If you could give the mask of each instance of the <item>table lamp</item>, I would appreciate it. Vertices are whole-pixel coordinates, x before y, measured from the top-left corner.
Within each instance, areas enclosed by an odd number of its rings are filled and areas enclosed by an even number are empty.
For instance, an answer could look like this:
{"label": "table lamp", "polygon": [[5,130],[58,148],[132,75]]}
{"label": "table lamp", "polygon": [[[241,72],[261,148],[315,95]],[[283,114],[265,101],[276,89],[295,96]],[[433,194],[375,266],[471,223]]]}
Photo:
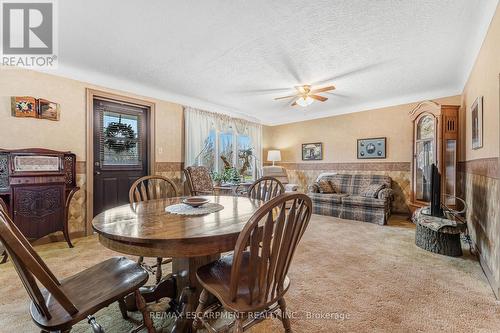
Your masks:
{"label": "table lamp", "polygon": [[274,166],[276,161],[281,161],[281,155],[280,150],[269,150],[267,155],[267,159],[268,161],[272,161]]}

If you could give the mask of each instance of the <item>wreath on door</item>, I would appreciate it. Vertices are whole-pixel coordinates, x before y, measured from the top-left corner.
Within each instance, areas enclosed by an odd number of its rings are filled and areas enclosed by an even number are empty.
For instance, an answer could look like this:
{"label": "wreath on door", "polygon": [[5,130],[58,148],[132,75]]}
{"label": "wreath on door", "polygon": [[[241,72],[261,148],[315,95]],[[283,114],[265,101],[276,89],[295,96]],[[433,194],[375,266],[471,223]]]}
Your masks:
{"label": "wreath on door", "polygon": [[136,137],[135,132],[130,124],[125,124],[121,123],[121,115],[118,122],[112,122],[106,127],[105,132],[105,136],[106,138],[104,142],[105,146],[109,149],[119,153],[130,150],[136,146],[135,136]]}

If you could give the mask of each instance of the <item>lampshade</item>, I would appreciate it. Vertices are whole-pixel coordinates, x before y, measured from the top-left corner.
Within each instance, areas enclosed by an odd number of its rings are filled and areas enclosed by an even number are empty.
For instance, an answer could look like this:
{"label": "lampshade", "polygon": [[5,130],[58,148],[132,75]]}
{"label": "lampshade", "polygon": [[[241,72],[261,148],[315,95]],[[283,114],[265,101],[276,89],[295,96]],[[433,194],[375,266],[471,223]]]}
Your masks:
{"label": "lampshade", "polygon": [[274,162],[277,161],[281,161],[281,155],[280,150],[270,150],[268,151],[267,160],[270,161]]}
{"label": "lampshade", "polygon": [[310,98],[312,97],[306,96],[305,98],[302,96],[295,102],[299,105],[303,107],[305,107],[313,103],[314,99]]}

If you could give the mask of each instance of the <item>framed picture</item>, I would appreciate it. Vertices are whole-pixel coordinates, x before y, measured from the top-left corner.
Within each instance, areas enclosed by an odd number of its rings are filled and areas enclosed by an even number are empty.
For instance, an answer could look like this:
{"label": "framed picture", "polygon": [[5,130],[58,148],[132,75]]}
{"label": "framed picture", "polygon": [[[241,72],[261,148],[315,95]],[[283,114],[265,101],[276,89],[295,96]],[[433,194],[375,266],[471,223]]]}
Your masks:
{"label": "framed picture", "polygon": [[59,119],[60,109],[59,104],[43,99],[39,99],[38,102],[38,113],[40,118],[42,119],[46,119],[56,121],[60,120]]}
{"label": "framed picture", "polygon": [[377,138],[357,139],[357,159],[386,159],[386,137]]}
{"label": "framed picture", "polygon": [[33,97],[11,97],[11,103],[12,115],[16,117],[28,117],[37,118],[38,115],[37,110],[37,100]]}
{"label": "framed picture", "polygon": [[471,112],[472,122],[471,120],[472,128],[472,149],[480,149],[483,145],[483,96],[479,96],[474,102],[471,108]]}
{"label": "framed picture", "polygon": [[302,144],[302,160],[322,160],[323,156],[322,143],[305,143],[307,144]]}

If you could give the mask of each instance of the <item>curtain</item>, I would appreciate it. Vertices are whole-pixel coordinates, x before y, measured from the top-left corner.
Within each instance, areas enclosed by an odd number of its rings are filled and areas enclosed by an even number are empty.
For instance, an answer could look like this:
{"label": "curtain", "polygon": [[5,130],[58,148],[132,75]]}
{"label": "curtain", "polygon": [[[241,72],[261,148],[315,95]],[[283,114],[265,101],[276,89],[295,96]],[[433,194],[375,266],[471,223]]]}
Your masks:
{"label": "curtain", "polygon": [[250,137],[252,147],[254,151],[254,177],[259,176],[262,165],[262,125],[248,121],[243,119],[235,118],[226,115],[199,110],[189,107],[184,107],[185,129],[185,166],[196,165],[199,163],[199,158],[205,146],[205,141],[210,134],[210,130],[215,130],[217,134],[224,132],[230,132],[234,131],[237,135],[245,135]]}
{"label": "curtain", "polygon": [[215,125],[213,117],[209,113],[189,107],[184,107],[185,129],[185,165],[187,166],[198,165],[199,161],[199,157],[202,152],[205,145],[205,141],[209,135],[211,130],[214,129]]}

